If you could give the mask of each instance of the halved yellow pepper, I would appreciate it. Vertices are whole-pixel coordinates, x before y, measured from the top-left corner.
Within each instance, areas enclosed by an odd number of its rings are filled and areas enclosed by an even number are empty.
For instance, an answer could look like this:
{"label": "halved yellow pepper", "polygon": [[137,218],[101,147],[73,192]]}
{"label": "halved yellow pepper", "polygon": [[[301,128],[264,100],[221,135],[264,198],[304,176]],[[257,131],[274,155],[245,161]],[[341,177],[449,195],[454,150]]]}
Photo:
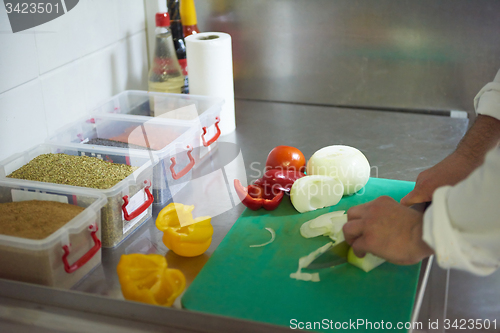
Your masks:
{"label": "halved yellow pepper", "polygon": [[128,255],[122,255],[117,266],[117,272],[121,287],[122,293],[125,299],[156,305],[171,306],[177,297],[182,293],[185,288],[186,282],[185,277],[180,270],[167,268],[167,262],[164,256],[157,254],[130,254]]}
{"label": "halved yellow pepper", "polygon": [[206,216],[193,219],[192,212],[194,205],[185,205],[178,203],[171,203],[160,211],[156,220],[156,227],[164,233],[162,238],[164,245],[178,255],[186,257],[193,257],[203,254],[209,247],[211,243],[213,232],[213,228],[210,222],[212,217]]}

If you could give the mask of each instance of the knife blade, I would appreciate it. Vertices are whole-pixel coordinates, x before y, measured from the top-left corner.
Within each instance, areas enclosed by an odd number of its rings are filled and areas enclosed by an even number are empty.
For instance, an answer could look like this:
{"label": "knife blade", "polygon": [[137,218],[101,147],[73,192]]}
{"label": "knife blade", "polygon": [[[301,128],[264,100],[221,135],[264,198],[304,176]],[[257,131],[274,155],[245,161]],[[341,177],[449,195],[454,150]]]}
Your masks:
{"label": "knife blade", "polygon": [[320,269],[339,265],[347,262],[347,257],[348,251],[350,247],[346,240],[335,244],[332,244],[330,248],[324,253],[317,258],[306,267],[306,269]]}

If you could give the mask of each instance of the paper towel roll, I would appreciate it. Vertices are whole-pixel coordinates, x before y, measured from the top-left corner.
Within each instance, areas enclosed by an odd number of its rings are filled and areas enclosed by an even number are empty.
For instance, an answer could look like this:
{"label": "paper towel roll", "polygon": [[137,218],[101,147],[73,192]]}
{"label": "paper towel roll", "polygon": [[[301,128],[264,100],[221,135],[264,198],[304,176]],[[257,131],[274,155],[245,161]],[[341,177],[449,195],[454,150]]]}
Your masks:
{"label": "paper towel roll", "polygon": [[227,134],[235,130],[234,86],[233,83],[232,54],[231,37],[228,33],[214,32],[205,32],[192,35],[185,37],[188,68],[190,94],[197,95],[201,95],[224,98],[225,102],[222,107],[219,127],[220,125],[222,135]]}

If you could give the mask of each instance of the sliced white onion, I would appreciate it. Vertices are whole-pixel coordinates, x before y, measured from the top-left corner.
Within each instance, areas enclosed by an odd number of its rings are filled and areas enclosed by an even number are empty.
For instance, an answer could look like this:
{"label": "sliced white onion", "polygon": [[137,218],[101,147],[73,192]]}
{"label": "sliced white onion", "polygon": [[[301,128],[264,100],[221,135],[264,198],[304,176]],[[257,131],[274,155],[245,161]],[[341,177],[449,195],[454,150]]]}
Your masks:
{"label": "sliced white onion", "polygon": [[296,180],[293,184],[290,193],[290,197],[292,204],[297,211],[301,213],[335,205],[341,200],[344,192],[344,186],[340,180],[324,175],[314,175],[312,176],[306,176]]}
{"label": "sliced white onion", "polygon": [[316,228],[320,227],[329,226],[331,225],[334,218],[342,217],[344,215],[345,211],[335,211],[333,212],[324,214],[310,221],[310,225],[312,228]]}
{"label": "sliced white onion", "polygon": [[337,216],[338,212],[333,212],[325,214],[319,216],[302,224],[300,231],[301,235],[306,238],[311,238],[319,236],[329,232],[329,226],[331,225],[331,221],[330,216]]}
{"label": "sliced white onion", "polygon": [[311,238],[323,235],[323,236],[327,236],[337,243],[343,241],[344,239],[342,228],[345,223],[347,223],[347,214],[344,215],[345,211],[337,211],[328,213],[321,215],[316,218],[306,222],[301,226],[300,231],[301,235],[306,238]]}
{"label": "sliced white onion", "polygon": [[333,245],[332,241],[323,246],[312,252],[306,256],[300,258],[298,264],[298,268],[297,272],[290,274],[290,278],[299,280],[316,282],[320,282],[319,273],[305,273],[301,270],[306,267],[322,254],[329,250]]}
{"label": "sliced white onion", "polygon": [[348,220],[347,218],[347,214],[345,214],[345,215],[337,217],[331,219],[332,223],[330,226],[329,231],[325,236],[328,236],[337,243],[345,240],[343,232],[343,228],[344,224],[346,224]]}
{"label": "sliced white onion", "polygon": [[336,233],[326,235],[331,239],[336,243],[339,243],[345,240],[345,239],[342,229],[341,231]]}
{"label": "sliced white onion", "polygon": [[307,281],[318,282],[320,281],[319,274],[320,273],[313,273],[295,272],[297,273],[292,273],[290,274],[290,278],[298,280]]}
{"label": "sliced white onion", "polygon": [[265,228],[265,230],[268,230],[271,234],[271,239],[269,241],[262,244],[256,245],[250,245],[250,247],[261,247],[267,245],[271,243],[275,240],[275,235],[276,237],[275,231],[271,228]]}
{"label": "sliced white onion", "polygon": [[329,231],[328,227],[315,228],[311,228],[309,223],[306,222],[301,226],[300,231],[301,235],[305,238],[312,238],[323,235],[329,232]]}

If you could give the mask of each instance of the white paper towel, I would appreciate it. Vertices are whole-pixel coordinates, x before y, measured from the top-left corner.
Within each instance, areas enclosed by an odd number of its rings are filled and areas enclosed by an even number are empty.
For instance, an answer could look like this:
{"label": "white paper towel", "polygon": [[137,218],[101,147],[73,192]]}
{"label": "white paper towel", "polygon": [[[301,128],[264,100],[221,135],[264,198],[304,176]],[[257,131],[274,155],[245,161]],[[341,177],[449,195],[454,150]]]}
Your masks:
{"label": "white paper towel", "polygon": [[197,95],[201,95],[224,98],[225,102],[222,107],[220,119],[220,124],[221,134],[224,135],[234,131],[235,127],[234,89],[233,80],[231,36],[227,33],[215,32],[205,32],[192,35],[185,37],[188,68],[189,74],[189,88],[190,94]]}

